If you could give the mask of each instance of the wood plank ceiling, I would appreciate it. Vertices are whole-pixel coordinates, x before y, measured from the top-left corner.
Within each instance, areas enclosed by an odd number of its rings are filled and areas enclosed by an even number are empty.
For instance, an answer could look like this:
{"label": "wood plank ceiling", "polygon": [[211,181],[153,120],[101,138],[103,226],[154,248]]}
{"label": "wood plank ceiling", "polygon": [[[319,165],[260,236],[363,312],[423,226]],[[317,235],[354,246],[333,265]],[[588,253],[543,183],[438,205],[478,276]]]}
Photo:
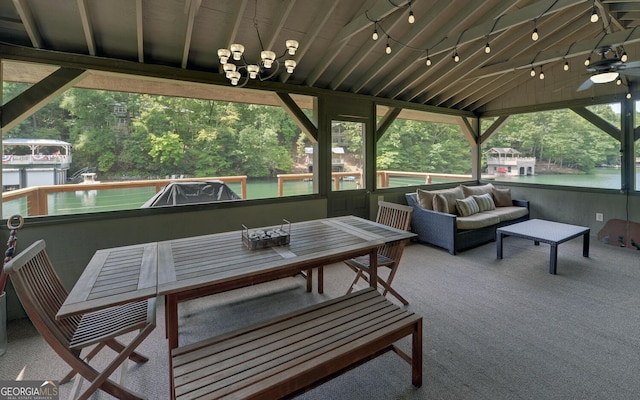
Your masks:
{"label": "wood plank ceiling", "polygon": [[[628,90],[635,92],[639,74],[621,75],[622,83],[595,84],[583,91],[575,90],[591,75],[583,63],[586,58],[599,59],[604,48],[611,49],[603,55],[609,59],[627,53],[630,63],[640,59],[640,1],[580,0],[493,0],[479,1],[457,0],[226,0],[0,0],[0,56],[3,60],[3,80],[35,82],[56,68],[34,68],[23,61],[37,61],[88,69],[94,77],[83,82],[85,86],[123,90],[145,86],[115,83],[113,71],[151,75],[154,67],[174,68],[176,78],[200,82],[221,83],[228,88],[217,54],[218,48],[227,48],[233,43],[244,44],[247,63],[254,63],[263,49],[272,49],[279,54],[284,52],[286,39],[298,40],[301,45],[293,58],[298,65],[290,75],[283,68],[265,82],[249,81],[246,87],[321,89],[380,97],[489,115],[505,110],[525,109],[548,103],[582,101],[601,96],[613,99],[622,98]],[[599,18],[597,22],[590,21],[594,9]],[[415,16],[415,24],[407,22],[410,12]],[[531,36],[535,28],[540,38],[534,41]],[[378,40],[371,39],[374,29],[380,34]],[[456,53],[461,61],[452,61]]]}

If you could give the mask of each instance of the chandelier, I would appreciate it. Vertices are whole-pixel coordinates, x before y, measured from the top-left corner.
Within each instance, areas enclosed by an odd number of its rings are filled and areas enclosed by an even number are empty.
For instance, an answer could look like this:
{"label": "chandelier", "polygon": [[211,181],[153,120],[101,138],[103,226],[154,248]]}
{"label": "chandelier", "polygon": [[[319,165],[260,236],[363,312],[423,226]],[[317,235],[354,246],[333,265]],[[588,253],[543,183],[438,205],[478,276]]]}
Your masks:
{"label": "chandelier", "polygon": [[[257,63],[250,63],[246,60],[244,51],[245,49],[244,45],[237,43],[231,44],[229,48],[224,48],[218,49],[217,54],[226,76],[230,81],[232,85],[241,87],[247,84],[250,79],[258,79],[262,82],[273,77],[278,71],[281,65],[280,60],[287,56],[294,56],[299,46],[298,41],[290,39],[285,41],[286,49],[282,55],[278,57],[275,52],[268,50],[262,50],[260,54],[260,61]],[[288,74],[293,73],[296,66],[296,61],[292,59],[288,59],[284,61],[284,65]],[[239,85],[241,78],[245,80]],[[256,25],[259,40],[260,36]],[[260,41],[261,48],[263,48],[261,39]]]}

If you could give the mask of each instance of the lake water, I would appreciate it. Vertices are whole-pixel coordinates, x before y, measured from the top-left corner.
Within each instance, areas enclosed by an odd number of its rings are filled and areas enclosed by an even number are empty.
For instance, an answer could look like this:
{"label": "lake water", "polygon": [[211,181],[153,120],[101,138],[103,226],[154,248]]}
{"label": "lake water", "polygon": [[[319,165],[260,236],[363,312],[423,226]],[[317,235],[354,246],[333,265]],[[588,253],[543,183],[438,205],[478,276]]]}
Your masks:
{"label": "lake water", "polygon": [[[93,190],[59,193],[48,195],[48,203],[49,215],[58,215],[133,209],[138,208],[155,194],[155,188],[146,188],[118,189],[100,191]],[[616,189],[620,189],[620,170],[602,168],[589,175],[544,175],[505,177],[499,177],[496,181],[532,183],[538,184],[559,185]],[[271,180],[248,180],[247,185],[247,199],[271,198],[277,197],[277,179]],[[311,194],[313,190],[313,183],[302,181],[285,181],[284,186],[284,196]],[[20,199],[3,204],[3,219],[15,214],[27,216],[27,206],[26,199]],[[424,179],[405,177],[390,178],[390,186],[395,187],[400,187],[424,184]],[[345,190],[356,189],[356,181],[342,181],[341,188]],[[230,183],[229,185],[236,193],[240,193],[240,183]],[[637,169],[636,182],[640,185],[640,169]],[[446,181],[434,179],[432,183],[441,183]]]}

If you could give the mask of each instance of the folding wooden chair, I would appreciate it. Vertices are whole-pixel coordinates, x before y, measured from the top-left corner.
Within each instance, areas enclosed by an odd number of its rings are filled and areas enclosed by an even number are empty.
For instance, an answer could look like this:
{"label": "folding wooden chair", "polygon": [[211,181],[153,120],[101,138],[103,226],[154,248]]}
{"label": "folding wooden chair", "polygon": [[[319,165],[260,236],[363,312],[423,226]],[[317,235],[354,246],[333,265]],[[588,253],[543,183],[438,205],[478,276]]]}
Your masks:
{"label": "folding wooden chair", "polygon": [[[10,277],[16,292],[25,310],[35,327],[51,347],[73,369],[59,383],[65,383],[77,376],[70,396],[74,399],[87,399],[98,388],[120,399],[143,399],[143,396],[128,389],[123,386],[127,368],[127,358],[139,363],[149,360],[133,350],[155,329],[156,299],[125,304],[83,315],[57,320],[55,316],[68,294],[55,271],[45,250],[45,241],[39,240],[30,246],[5,265],[5,270]],[[88,363],[106,345],[118,354],[105,369],[99,372]],[[125,345],[114,338],[139,329],[138,334]],[[122,364],[121,381],[117,383],[107,378]],[[82,377],[91,382],[90,386],[80,394]],[[95,345],[83,359],[80,354],[83,349]]]}
{"label": "folding wooden chair", "polygon": [[[386,279],[378,273],[378,283],[383,289],[383,295],[386,296],[389,292],[406,306],[409,302],[390,286],[397,272],[399,263],[407,240],[403,240],[385,244],[378,249],[377,265],[379,269],[384,267],[389,269]],[[408,206],[381,201],[379,201],[376,222],[398,229],[404,230],[408,230],[410,225],[413,208]],[[368,255],[355,258],[345,261],[346,265],[356,272],[356,276],[347,293],[352,293],[358,280],[362,279],[369,283],[368,275],[370,260]]]}

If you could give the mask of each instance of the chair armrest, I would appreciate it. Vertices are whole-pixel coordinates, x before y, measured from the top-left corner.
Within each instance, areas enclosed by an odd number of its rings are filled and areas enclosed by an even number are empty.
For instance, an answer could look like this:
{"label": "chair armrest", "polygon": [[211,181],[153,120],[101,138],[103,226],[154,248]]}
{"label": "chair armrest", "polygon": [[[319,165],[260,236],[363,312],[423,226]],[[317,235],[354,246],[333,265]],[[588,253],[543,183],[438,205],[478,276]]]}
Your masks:
{"label": "chair armrest", "polygon": [[448,249],[451,254],[455,253],[456,217],[455,215],[424,209],[417,204],[416,193],[407,193],[405,196],[409,205],[414,208],[412,215],[411,230],[418,235],[418,240]]}

